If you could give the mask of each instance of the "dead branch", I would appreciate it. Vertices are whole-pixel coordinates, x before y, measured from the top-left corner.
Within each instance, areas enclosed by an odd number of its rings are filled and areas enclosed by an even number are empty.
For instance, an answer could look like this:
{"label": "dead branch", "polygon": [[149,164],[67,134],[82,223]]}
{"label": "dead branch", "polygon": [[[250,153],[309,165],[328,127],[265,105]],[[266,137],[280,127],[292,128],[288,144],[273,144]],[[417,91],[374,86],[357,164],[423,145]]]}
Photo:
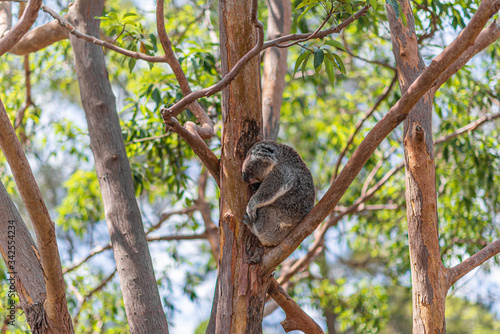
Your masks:
{"label": "dead branch", "polygon": [[15,120],[14,123],[14,129],[15,129],[19,128],[22,124],[24,119],[25,113],[28,108],[33,105],[33,103],[31,97],[31,84],[30,75],[31,73],[29,59],[29,55],[25,55],[24,58],[24,65],[23,63],[25,74],[26,96],[24,105],[16,114]]}
{"label": "dead branch", "polygon": [[500,240],[496,240],[473,255],[459,264],[454,267],[450,268],[446,273],[446,281],[449,288],[457,281],[462,277],[492,257],[500,253]]}
{"label": "dead branch", "polygon": [[198,182],[198,197],[195,201],[196,206],[198,207],[202,217],[205,226],[205,230],[207,235],[207,240],[209,241],[214,259],[219,259],[220,251],[220,242],[217,224],[216,226],[211,217],[210,207],[208,202],[206,200],[206,189],[208,177],[207,172],[203,171],[200,176]]}
{"label": "dead branch", "polygon": [[376,111],[383,101],[387,99],[398,78],[397,74],[396,72],[390,84],[384,90],[381,96],[377,100],[374,106],[367,111],[363,117],[363,118],[359,120],[355,127],[354,132],[350,136],[344,148],[337,159],[337,160],[332,178],[332,182],[337,177],[339,168],[343,157],[345,156],[345,154],[354,140],[355,135],[357,134],[366,120]]}
{"label": "dead branch", "polygon": [[0,56],[1,56],[10,50],[28,31],[32,26],[38,16],[38,12],[42,4],[42,0],[30,0],[28,4],[26,9],[21,17],[11,30],[4,36],[0,40]]}
{"label": "dead branch", "polygon": [[268,275],[301,244],[304,239],[311,234],[333,209],[383,139],[398,125],[405,119],[411,109],[435,84],[440,75],[464,53],[474,42],[488,20],[500,7],[500,0],[483,0],[477,11],[468,24],[456,39],[439,55],[431,62],[427,68],[413,83],[408,90],[389,111],[384,118],[375,125],[356,150],[338,177],[320,201],[304,219],[294,229],[282,243],[276,247],[267,249],[263,257],[263,276]]}
{"label": "dead branch", "polygon": [[297,305],[297,304],[278,283],[275,278],[272,278],[268,293],[283,310],[286,314],[286,319],[281,323],[285,331],[289,332],[293,330],[300,330],[307,334],[322,334],[324,333],[319,325]]}
{"label": "dead branch", "polygon": [[102,281],[99,285],[84,296],[83,297],[78,308],[78,310],[76,313],[75,319],[75,323],[77,323],[80,314],[82,310],[85,303],[89,301],[92,296],[96,293],[102,290],[112,279],[117,272],[117,268],[109,275],[103,280]]}
{"label": "dead branch", "polygon": [[146,235],[147,235],[160,228],[162,224],[172,216],[175,215],[181,215],[186,214],[188,215],[200,209],[196,206],[192,206],[190,207],[189,207],[178,210],[168,212],[164,212],[160,214],[159,221],[155,224],[153,225],[147,230]]}

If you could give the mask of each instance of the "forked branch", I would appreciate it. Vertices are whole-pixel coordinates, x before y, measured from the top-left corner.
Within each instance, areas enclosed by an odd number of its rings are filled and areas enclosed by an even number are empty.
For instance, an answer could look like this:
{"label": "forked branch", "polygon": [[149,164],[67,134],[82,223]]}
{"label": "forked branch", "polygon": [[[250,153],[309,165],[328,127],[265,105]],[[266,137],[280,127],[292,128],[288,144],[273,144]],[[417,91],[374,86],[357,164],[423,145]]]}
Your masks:
{"label": "forked branch", "polygon": [[448,287],[449,288],[457,281],[462,277],[492,257],[500,253],[500,240],[496,240],[473,255],[456,266],[449,269],[447,272],[446,276]]}
{"label": "forked branch", "polygon": [[324,333],[321,328],[310,316],[305,313],[277,282],[276,279],[272,278],[268,293],[284,311],[286,315],[286,319],[281,323],[285,331],[289,332],[293,330],[299,330],[309,334],[322,334]]}
{"label": "forked branch", "polygon": [[19,20],[9,32],[4,36],[0,40],[0,56],[1,56],[10,50],[28,31],[32,26],[38,16],[38,12],[42,4],[42,0],[30,0],[23,14]]}
{"label": "forked branch", "polygon": [[395,105],[389,111],[384,118],[375,125],[356,150],[338,177],[320,201],[304,219],[294,229],[282,243],[275,247],[266,249],[263,259],[263,276],[268,275],[301,244],[304,239],[311,234],[333,209],[383,139],[406,118],[412,107],[434,86],[436,81],[448,67],[452,65],[469,47],[473,45],[477,37],[491,16],[500,9],[500,0],[483,0],[477,11],[468,24],[457,38],[439,55],[435,58],[424,72],[419,76]]}

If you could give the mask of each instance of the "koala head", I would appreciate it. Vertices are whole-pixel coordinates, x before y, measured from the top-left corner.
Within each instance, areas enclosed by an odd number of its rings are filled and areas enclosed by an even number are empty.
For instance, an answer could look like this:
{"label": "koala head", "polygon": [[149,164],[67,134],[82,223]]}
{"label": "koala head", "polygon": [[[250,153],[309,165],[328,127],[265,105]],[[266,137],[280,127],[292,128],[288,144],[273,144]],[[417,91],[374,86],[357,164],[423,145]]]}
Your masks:
{"label": "koala head", "polygon": [[273,169],[278,162],[279,147],[273,142],[262,141],[255,144],[248,152],[243,164],[242,168],[243,180],[250,185],[263,183],[262,182]]}

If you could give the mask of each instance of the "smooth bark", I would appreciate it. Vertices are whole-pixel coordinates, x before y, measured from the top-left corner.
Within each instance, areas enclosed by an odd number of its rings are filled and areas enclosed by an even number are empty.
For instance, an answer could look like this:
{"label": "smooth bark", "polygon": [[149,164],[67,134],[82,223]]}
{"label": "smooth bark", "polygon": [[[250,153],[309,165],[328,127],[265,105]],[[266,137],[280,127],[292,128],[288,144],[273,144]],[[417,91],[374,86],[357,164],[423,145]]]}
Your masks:
{"label": "smooth bark", "polygon": [[0,56],[1,56],[10,50],[28,31],[32,26],[38,16],[38,12],[42,4],[42,0],[29,0],[26,9],[21,17],[8,33],[4,34],[0,39]]}
{"label": "smooth bark", "polygon": [[[71,35],[71,39],[79,82],[81,97],[87,120],[91,147],[94,157],[104,206],[105,214],[120,280],[128,322],[131,333],[168,333],[168,325],[162,306],[154,274],[153,268],[140,213],[136,200],[130,166],[126,153],[113,93],[108,77],[102,48]],[[93,36],[99,36],[99,21],[93,18],[102,14],[104,0],[78,1],[74,4],[74,16],[68,18],[76,28],[86,34]]]}
{"label": "smooth bark", "polygon": [[[280,113],[285,85],[285,77],[287,69],[287,48],[270,47],[264,54],[262,97],[263,135],[264,139],[269,140],[276,140],[278,136],[279,128]],[[291,0],[267,0],[268,11],[267,34],[267,39],[270,40],[284,36],[290,33],[291,25]]]}
{"label": "smooth bark", "polygon": [[[7,280],[10,285],[14,285],[21,306],[25,313],[30,328],[33,333],[58,333],[57,327],[52,322],[47,320],[47,315],[43,306],[46,299],[46,289],[43,272],[36,245],[31,236],[15,205],[11,199],[2,183],[0,181],[0,251],[5,262],[8,271]],[[11,305],[7,306],[8,315],[12,313],[9,310]],[[11,318],[13,323],[17,322]]]}
{"label": "smooth bark", "polygon": [[73,328],[67,305],[64,280],[62,274],[61,264],[55,232],[55,225],[51,218],[26,157],[1,100],[0,101],[0,146],[11,169],[15,182],[34,228],[39,249],[44,275],[47,295],[43,307],[51,324],[55,328],[55,332],[72,333]]}

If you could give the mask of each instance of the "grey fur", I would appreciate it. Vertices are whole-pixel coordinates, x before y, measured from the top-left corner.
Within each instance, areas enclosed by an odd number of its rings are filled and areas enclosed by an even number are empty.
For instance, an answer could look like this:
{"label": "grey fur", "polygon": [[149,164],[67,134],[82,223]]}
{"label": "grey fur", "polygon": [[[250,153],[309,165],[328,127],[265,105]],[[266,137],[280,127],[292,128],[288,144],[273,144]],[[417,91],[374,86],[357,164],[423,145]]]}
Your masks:
{"label": "grey fur", "polygon": [[313,208],[315,197],[313,179],[309,170],[300,156],[292,147],[271,141],[261,141],[252,146],[245,159],[242,168],[243,178],[251,187],[259,187],[248,202],[244,222],[264,246],[274,246],[280,243],[286,236],[305,216]]}

